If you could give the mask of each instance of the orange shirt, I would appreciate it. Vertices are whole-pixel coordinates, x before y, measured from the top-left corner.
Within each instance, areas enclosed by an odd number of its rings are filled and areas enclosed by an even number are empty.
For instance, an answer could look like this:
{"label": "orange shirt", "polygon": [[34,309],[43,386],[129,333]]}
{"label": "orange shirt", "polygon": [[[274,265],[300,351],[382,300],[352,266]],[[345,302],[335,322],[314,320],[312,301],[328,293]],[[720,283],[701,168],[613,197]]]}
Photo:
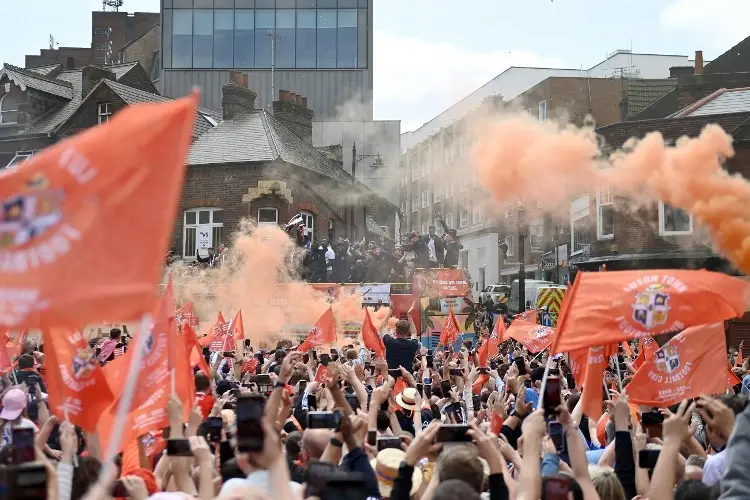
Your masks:
{"label": "orange shirt", "polygon": [[607,443],[606,440],[606,426],[610,419],[608,413],[604,413],[598,422],[596,432],[597,438],[602,447],[605,447]]}
{"label": "orange shirt", "polygon": [[214,405],[216,401],[213,395],[200,392],[195,392],[195,404],[200,407],[204,419],[208,418]]}

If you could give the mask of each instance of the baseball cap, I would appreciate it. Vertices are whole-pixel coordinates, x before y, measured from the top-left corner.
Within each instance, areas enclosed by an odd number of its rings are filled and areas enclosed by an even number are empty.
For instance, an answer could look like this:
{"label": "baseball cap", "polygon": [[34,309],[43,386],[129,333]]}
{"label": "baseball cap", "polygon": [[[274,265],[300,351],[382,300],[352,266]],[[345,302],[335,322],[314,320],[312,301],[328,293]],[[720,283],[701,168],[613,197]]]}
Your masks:
{"label": "baseball cap", "polygon": [[15,420],[20,416],[27,405],[27,397],[25,392],[20,389],[10,389],[4,396],[2,400],[2,410],[0,413],[0,418],[7,420]]}

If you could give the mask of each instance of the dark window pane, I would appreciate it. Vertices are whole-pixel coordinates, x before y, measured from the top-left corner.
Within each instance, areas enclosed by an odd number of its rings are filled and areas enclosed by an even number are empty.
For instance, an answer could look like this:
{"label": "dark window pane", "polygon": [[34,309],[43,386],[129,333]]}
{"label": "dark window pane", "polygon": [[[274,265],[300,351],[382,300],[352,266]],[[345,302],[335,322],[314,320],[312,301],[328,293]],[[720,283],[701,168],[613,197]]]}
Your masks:
{"label": "dark window pane", "polygon": [[275,2],[275,0],[256,0],[255,5],[256,8],[272,8],[276,7]]}
{"label": "dark window pane", "polygon": [[317,10],[317,68],[336,68],[336,10]]}
{"label": "dark window pane", "polygon": [[605,205],[600,207],[601,211],[601,232],[602,236],[614,235],[614,214],[615,214],[613,205]]}
{"label": "dark window pane", "polygon": [[275,62],[275,67],[286,68],[295,68],[295,12],[292,10],[276,10],[276,34],[279,36],[276,39]]}
{"label": "dark window pane", "polygon": [[194,17],[193,44],[193,67],[198,68],[208,68],[212,67],[213,51],[213,10],[194,10]]}
{"label": "dark window pane", "polygon": [[186,257],[194,257],[196,248],[196,228],[194,227],[192,228],[186,228],[185,231],[184,249],[183,256]]}
{"label": "dark window pane", "polygon": [[174,10],[173,15],[172,68],[190,68],[192,65],[192,29],[193,23],[191,10]]}
{"label": "dark window pane", "polygon": [[256,23],[255,38],[255,68],[271,68],[271,38],[269,34],[273,33],[275,28],[275,12],[272,10],[256,10],[255,19]]}
{"label": "dark window pane", "polygon": [[316,10],[299,10],[297,13],[296,53],[296,68],[312,68],[316,67]]}
{"label": "dark window pane", "polygon": [[233,47],[234,43],[233,39],[234,13],[232,10],[216,10],[214,13],[214,58],[213,65],[217,68],[229,68],[233,67]]}
{"label": "dark window pane", "polygon": [[357,10],[338,10],[338,28],[337,43],[338,47],[337,66],[340,68],[357,68]]}
{"label": "dark window pane", "polygon": [[250,68],[254,67],[254,12],[251,10],[235,10],[234,56],[234,68]]}
{"label": "dark window pane", "polygon": [[212,213],[212,222],[216,224],[217,223],[223,223],[223,210],[214,210]]}
{"label": "dark window pane", "polygon": [[297,0],[297,8],[313,8],[313,10],[316,6],[316,0]]}
{"label": "dark window pane", "polygon": [[664,228],[666,232],[687,232],[691,231],[690,214],[678,208],[665,204],[664,205]]}
{"label": "dark window pane", "polygon": [[255,0],[235,0],[235,8],[240,9],[251,9],[255,7]]}
{"label": "dark window pane", "polygon": [[222,242],[223,244],[222,238],[223,228],[221,227],[213,227],[212,230],[212,244],[214,248],[218,247]]}
{"label": "dark window pane", "polygon": [[296,0],[277,0],[276,3],[276,7],[277,9],[282,8],[289,8],[294,9],[296,4]]}
{"label": "dark window pane", "polygon": [[192,224],[192,225],[196,224],[196,212],[192,211],[190,212],[185,212],[185,224]]}
{"label": "dark window pane", "polygon": [[359,7],[362,8],[367,8],[368,4],[368,0],[358,0],[359,2]]}
{"label": "dark window pane", "polygon": [[317,7],[320,8],[336,8],[337,6],[337,0],[318,0],[317,3]]}
{"label": "dark window pane", "polygon": [[210,218],[211,212],[208,210],[201,210],[200,212],[199,210],[199,215],[198,219],[200,224],[209,224],[210,222]]}
{"label": "dark window pane", "polygon": [[338,7],[341,8],[357,8],[357,0],[338,0]]}

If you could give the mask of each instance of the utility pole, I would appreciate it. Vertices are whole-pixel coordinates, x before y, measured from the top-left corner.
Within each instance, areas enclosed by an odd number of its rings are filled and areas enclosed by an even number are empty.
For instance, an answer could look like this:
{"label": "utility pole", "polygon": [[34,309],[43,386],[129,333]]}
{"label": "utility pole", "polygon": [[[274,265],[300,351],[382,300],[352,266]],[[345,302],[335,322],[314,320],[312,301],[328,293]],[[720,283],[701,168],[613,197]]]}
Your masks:
{"label": "utility pole", "polygon": [[271,96],[271,102],[276,99],[275,80],[275,63],[276,41],[278,39],[283,39],[286,37],[283,37],[274,31],[269,31],[268,35],[271,39],[271,85],[272,89]]}
{"label": "utility pole", "polygon": [[556,280],[556,284],[560,285],[560,281],[559,270],[560,270],[559,263],[559,234],[560,230],[559,225],[559,221],[558,217],[555,217],[555,232],[553,240],[555,247],[555,260],[556,274],[555,272]]}
{"label": "utility pole", "polygon": [[519,267],[519,313],[526,311],[525,282],[525,243],[527,227],[525,221],[525,209],[522,201],[519,200],[517,207],[517,220],[519,247],[518,249]]}
{"label": "utility pole", "polygon": [[[354,225],[355,201],[356,200],[355,189],[352,189],[352,201],[350,209],[351,213],[350,230],[351,228],[351,243],[353,244],[356,238]],[[354,186],[356,183],[356,170],[357,156],[356,143],[353,143],[352,148],[352,163],[351,167],[352,183]]]}

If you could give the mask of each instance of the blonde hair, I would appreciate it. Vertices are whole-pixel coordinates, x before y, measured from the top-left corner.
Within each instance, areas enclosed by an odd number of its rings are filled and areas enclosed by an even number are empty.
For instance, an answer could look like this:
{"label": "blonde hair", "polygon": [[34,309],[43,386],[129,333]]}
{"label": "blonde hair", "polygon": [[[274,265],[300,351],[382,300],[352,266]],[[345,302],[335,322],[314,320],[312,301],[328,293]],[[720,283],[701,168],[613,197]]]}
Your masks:
{"label": "blonde hair", "polygon": [[598,467],[591,476],[593,484],[601,500],[627,500],[625,495],[624,488],[612,468]]}

